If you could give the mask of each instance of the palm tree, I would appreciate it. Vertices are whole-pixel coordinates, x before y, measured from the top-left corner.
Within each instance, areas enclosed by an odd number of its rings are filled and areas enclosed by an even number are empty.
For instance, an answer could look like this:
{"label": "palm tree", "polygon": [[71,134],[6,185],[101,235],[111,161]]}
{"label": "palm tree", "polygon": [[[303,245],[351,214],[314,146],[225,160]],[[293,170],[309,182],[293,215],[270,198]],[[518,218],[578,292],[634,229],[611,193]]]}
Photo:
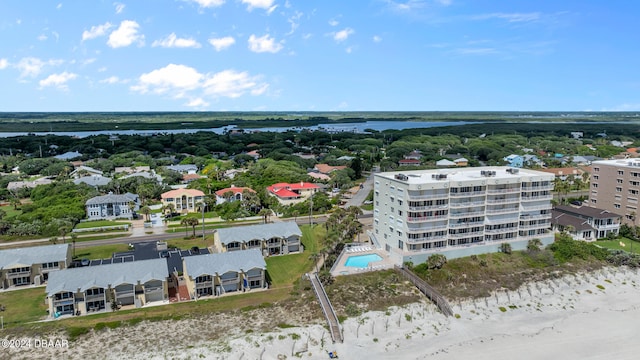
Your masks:
{"label": "palm tree", "polygon": [[77,257],[76,256],[76,251],[75,253],[76,247],[75,249],[76,242],[78,237],[76,233],[71,233],[70,237],[73,245],[73,258]]}
{"label": "palm tree", "polygon": [[300,215],[300,212],[298,210],[294,210],[290,213],[292,214],[290,215],[294,217],[294,221],[296,221],[298,216]]}
{"label": "palm tree", "polygon": [[193,236],[195,239],[195,228],[198,224],[199,226],[199,221],[197,218],[193,217],[186,217],[181,220],[181,225],[184,225],[186,229],[187,226],[191,226],[193,230]]}
{"label": "palm tree", "polygon": [[145,216],[146,222],[148,222],[150,221],[150,217],[151,211],[150,207],[145,205],[141,208],[140,209],[140,213],[144,214]]}
{"label": "palm tree", "polygon": [[265,225],[268,221],[268,219],[271,214],[271,210],[267,208],[262,208],[258,213],[259,216],[263,217],[263,218]]}

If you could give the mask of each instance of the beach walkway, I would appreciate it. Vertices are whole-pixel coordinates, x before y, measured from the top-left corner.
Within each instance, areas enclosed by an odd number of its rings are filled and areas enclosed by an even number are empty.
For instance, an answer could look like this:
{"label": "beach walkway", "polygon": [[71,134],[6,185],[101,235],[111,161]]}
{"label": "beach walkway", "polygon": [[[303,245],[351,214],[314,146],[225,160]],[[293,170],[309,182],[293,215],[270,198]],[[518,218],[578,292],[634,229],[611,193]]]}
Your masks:
{"label": "beach walkway", "polygon": [[453,316],[453,312],[450,306],[444,297],[437,291],[432,287],[425,281],[416,275],[408,269],[396,265],[394,269],[410,281],[426,296],[432,301],[433,301],[442,313],[446,316]]}
{"label": "beach walkway", "polygon": [[311,273],[307,275],[311,282],[312,286],[321,306],[323,312],[328,323],[331,335],[333,342],[343,342],[343,336],[340,327],[338,319],[333,307],[330,302],[326,293],[316,273]]}

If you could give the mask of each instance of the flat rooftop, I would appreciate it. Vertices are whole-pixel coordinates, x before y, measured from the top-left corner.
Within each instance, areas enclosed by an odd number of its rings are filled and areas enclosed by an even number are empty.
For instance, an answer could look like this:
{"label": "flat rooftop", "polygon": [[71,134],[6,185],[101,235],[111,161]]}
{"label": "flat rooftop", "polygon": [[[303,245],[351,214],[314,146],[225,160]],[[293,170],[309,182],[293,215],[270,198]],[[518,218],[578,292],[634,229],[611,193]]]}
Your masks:
{"label": "flat rooftop", "polygon": [[[544,172],[527,169],[521,169],[509,167],[473,167],[445,169],[417,170],[388,172],[378,173],[374,176],[401,181],[410,184],[414,184],[437,183],[445,181],[463,181],[489,179],[517,179],[523,176],[534,176],[547,178],[549,180],[553,180],[554,176]],[[432,177],[435,174],[446,175],[446,179],[439,180]],[[405,175],[401,179],[397,175]],[[485,172],[491,172],[490,176]]]}
{"label": "flat rooftop", "polygon": [[630,168],[634,168],[640,171],[640,159],[615,159],[613,160],[600,160],[592,162],[592,167],[599,165],[606,165],[619,167]]}

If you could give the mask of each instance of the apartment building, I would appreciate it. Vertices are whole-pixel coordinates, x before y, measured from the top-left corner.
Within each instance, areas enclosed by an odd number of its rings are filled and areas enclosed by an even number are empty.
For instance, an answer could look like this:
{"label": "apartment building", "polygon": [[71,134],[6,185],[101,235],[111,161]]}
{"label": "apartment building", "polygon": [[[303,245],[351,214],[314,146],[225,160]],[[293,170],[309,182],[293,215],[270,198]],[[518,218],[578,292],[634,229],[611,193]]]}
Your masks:
{"label": "apartment building", "polygon": [[591,184],[589,206],[607,210],[623,215],[623,223],[636,226],[640,225],[638,218],[638,201],[640,197],[640,159],[622,159],[620,160],[609,160],[595,161],[592,163]]}
{"label": "apartment building", "polygon": [[376,245],[383,248],[399,263],[409,261],[417,264],[423,262],[433,253],[441,253],[450,258],[454,258],[498,251],[499,246],[503,243],[510,243],[513,250],[525,249],[529,240],[536,238],[541,240],[544,246],[554,241],[550,228],[553,175],[533,170],[504,167],[476,167],[478,168],[424,170],[396,172],[375,173],[374,196],[374,229],[371,235]]}

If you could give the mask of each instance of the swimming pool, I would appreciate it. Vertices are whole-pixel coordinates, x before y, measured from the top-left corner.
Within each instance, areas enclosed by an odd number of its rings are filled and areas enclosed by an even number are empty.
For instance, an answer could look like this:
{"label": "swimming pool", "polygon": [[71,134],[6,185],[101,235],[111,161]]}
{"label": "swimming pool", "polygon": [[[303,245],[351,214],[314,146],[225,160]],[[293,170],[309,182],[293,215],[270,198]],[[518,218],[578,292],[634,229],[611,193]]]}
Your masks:
{"label": "swimming pool", "polygon": [[346,261],[345,264],[346,267],[367,268],[371,262],[381,261],[382,257],[377,254],[366,254],[368,255],[363,255],[349,256]]}

